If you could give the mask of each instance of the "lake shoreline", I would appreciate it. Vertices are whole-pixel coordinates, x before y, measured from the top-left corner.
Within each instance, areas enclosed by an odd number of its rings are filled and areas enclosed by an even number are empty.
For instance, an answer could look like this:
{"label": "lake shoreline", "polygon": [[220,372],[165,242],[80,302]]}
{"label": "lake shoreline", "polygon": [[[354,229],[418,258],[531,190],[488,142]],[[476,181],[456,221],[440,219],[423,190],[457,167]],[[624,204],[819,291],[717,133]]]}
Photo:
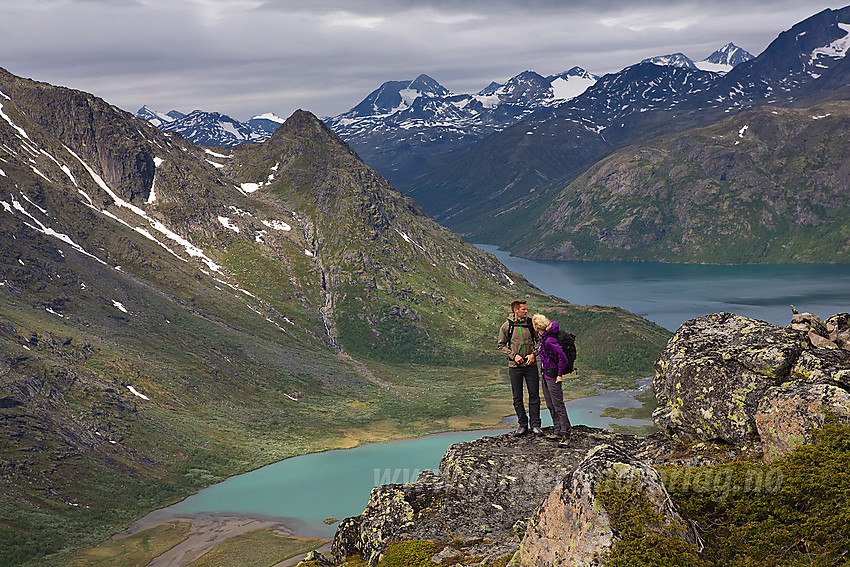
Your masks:
{"label": "lake shoreline", "polygon": [[[188,538],[150,563],[148,567],[182,567],[206,553],[225,540],[257,529],[271,529],[280,536],[325,539],[329,542],[333,540],[317,534],[305,521],[297,518],[265,514],[257,512],[209,511],[192,512],[174,509],[185,500],[157,509],[131,523],[125,531],[115,535],[111,539],[120,539],[159,526],[183,521],[191,525]],[[386,445],[392,442],[407,442],[429,438],[469,433],[475,435],[489,433],[495,435],[511,434],[515,426],[516,415],[506,415],[499,425],[479,427],[452,428],[422,436],[398,436],[381,440],[364,442],[349,448],[330,448],[303,455],[293,456],[235,476],[243,476],[264,468],[295,458],[354,449],[370,445]],[[631,402],[638,403],[633,397],[652,385],[650,377],[635,380],[635,388],[607,390],[597,386],[591,395],[569,400],[567,406],[576,401],[598,399],[600,395],[616,395],[620,405],[626,397],[631,397]],[[544,420],[548,420],[548,412],[544,403],[541,413]],[[276,566],[295,565],[297,561],[286,560]],[[606,408],[599,407],[600,413]]]}

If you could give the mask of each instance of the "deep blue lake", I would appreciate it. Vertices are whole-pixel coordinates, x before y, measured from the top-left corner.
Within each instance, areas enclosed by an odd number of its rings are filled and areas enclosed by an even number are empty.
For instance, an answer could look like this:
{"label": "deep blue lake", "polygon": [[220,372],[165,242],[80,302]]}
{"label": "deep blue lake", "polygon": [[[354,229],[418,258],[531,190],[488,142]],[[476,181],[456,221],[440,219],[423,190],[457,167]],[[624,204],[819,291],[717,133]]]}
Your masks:
{"label": "deep blue lake", "polygon": [[601,305],[618,306],[652,321],[673,332],[686,320],[706,314],[726,311],[784,326],[790,323],[792,303],[800,312],[814,313],[824,319],[838,312],[850,312],[850,265],[799,264],[787,265],[718,265],[621,262],[572,262],[534,261],[515,257],[490,245],[475,245],[481,249],[494,254],[506,267],[522,275],[541,290],[578,305]]}

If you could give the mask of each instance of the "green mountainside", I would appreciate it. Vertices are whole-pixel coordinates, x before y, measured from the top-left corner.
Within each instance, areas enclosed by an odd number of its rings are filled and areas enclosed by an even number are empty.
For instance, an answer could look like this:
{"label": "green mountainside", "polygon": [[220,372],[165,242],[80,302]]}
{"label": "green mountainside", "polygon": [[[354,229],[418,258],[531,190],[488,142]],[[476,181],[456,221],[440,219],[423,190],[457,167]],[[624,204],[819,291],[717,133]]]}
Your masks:
{"label": "green mountainside", "polygon": [[850,102],[838,101],[804,109],[763,108],[745,112],[704,128],[664,136],[618,151],[599,162],[563,189],[536,224],[534,235],[514,240],[510,246],[528,257],[565,260],[588,259],[721,263],[850,262],[850,150]]}
{"label": "green mountainside", "polygon": [[510,300],[521,296],[577,334],[580,353],[578,389],[592,383],[621,384],[648,374],[670,333],[616,307],[576,306],[542,293],[489,255],[467,244],[423,214],[414,202],[395,191],[313,115],[298,111],[266,143],[224,150],[199,147],[167,134],[89,94],[22,79],[0,70],[0,484],[0,565],[63,565],[74,549],[93,545],[124,528],[134,519],[225,477],[294,455],[369,441],[460,428],[493,426],[510,413],[510,390],[494,340]]}

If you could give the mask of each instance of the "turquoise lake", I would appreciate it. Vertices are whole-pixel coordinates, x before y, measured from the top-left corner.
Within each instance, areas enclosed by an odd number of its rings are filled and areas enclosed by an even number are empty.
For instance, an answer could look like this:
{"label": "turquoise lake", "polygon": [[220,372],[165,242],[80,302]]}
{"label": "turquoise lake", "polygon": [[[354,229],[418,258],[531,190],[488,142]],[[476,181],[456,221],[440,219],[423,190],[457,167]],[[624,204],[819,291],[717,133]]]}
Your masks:
{"label": "turquoise lake", "polygon": [[[413,481],[421,470],[436,470],[442,457],[449,445],[490,435],[501,435],[514,430],[512,425],[504,429],[497,429],[437,434],[418,438],[366,444],[349,449],[328,451],[290,458],[242,475],[235,476],[205,489],[177,504],[155,512],[148,519],[155,518],[164,522],[176,517],[204,513],[280,518],[298,535],[317,537],[332,537],[337,526],[323,523],[326,518],[342,519],[360,514],[367,503],[371,489],[379,484]],[[651,384],[647,378],[635,390],[601,391],[600,395],[567,402],[571,423],[606,428],[613,422],[624,425],[646,425],[647,421],[628,419],[613,419],[600,416],[606,407],[639,407],[633,396]],[[541,414],[544,426],[553,424],[545,406]],[[513,416],[505,422],[515,421],[517,417]]]}
{"label": "turquoise lake", "polygon": [[[850,311],[850,266],[820,265],[733,266],[598,262],[540,262],[516,258],[489,245],[478,247],[492,253],[510,269],[522,274],[541,290],[577,304],[618,305],[673,331],[687,319],[714,312],[729,311],[781,325],[790,323],[790,304],[825,318],[835,313]],[[186,514],[211,513],[281,518],[299,535],[332,537],[337,525],[325,525],[325,518],[341,519],[362,513],[374,485],[414,480],[421,470],[436,470],[446,448],[453,443],[509,432],[507,424],[506,429],[438,434],[415,439],[368,444],[353,448],[294,457],[233,478],[203,490],[171,507],[152,513],[163,521]],[[624,425],[642,425],[648,422],[637,420],[611,420],[600,415],[606,407],[638,407],[633,396],[651,384],[647,377],[629,391],[601,391],[599,395],[567,403],[572,423],[607,428],[612,421]],[[542,413],[545,426],[552,423],[544,406]],[[504,423],[516,422],[512,415]]]}

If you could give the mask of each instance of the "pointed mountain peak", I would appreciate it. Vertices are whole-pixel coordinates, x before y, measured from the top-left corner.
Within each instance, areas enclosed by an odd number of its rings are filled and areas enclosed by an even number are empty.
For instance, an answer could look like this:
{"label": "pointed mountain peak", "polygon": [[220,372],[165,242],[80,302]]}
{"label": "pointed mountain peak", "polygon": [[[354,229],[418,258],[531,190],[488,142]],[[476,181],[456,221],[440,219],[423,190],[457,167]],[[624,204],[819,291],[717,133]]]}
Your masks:
{"label": "pointed mountain peak", "polygon": [[494,94],[496,91],[504,85],[500,83],[493,81],[488,86],[476,93],[477,95],[486,96]]}
{"label": "pointed mountain peak", "polygon": [[353,117],[377,116],[392,114],[405,110],[411,106],[416,99],[422,96],[433,97],[439,97],[447,95],[451,92],[425,73],[420,75],[412,81],[388,81],[384,83],[348,112],[340,116]]}
{"label": "pointed mountain peak", "polygon": [[575,66],[570,69],[564,73],[559,76],[564,77],[573,77],[588,78],[586,77],[598,78],[598,76],[590,73],[581,67]]}
{"label": "pointed mountain peak", "polygon": [[586,89],[594,84],[600,78],[575,65],[574,67],[560,74],[549,77],[551,84],[553,95],[553,99],[557,101],[568,100],[576,97],[583,93]]}
{"label": "pointed mountain peak", "polygon": [[704,62],[721,65],[726,65],[733,67],[741,63],[754,58],[752,54],[746,50],[737,46],[730,42],[721,48],[715,51],[703,60]]}
{"label": "pointed mountain peak", "polygon": [[438,82],[436,80],[425,74],[421,74],[413,81],[408,85],[408,89],[419,92],[421,94],[427,96],[446,96],[450,91],[444,87]]}
{"label": "pointed mountain peak", "polygon": [[299,137],[305,137],[314,140],[318,140],[324,138],[329,138],[347,147],[347,144],[321,120],[311,112],[300,109],[298,109],[288,118],[283,123],[268,140],[267,145],[274,146],[282,140],[291,138],[292,136]]}
{"label": "pointed mountain peak", "polygon": [[159,127],[170,122],[180,117],[175,117],[170,114],[177,111],[171,111],[171,113],[165,114],[150,108],[144,105],[137,111],[135,115],[154,124],[154,126]]}

